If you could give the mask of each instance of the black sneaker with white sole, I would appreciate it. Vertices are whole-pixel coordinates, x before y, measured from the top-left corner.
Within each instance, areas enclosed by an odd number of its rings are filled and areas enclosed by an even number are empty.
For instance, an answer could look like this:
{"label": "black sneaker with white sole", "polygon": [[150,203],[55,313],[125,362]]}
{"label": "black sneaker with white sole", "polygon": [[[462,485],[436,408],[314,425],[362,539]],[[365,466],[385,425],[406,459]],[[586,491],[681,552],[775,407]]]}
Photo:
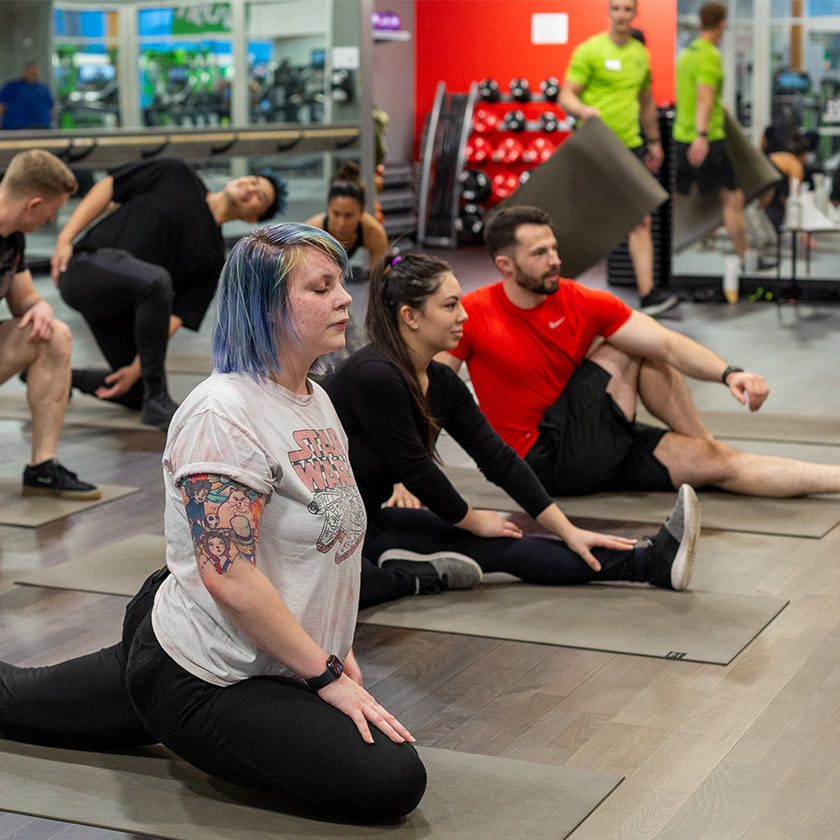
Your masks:
{"label": "black sneaker with white sole", "polygon": [[27,466],[24,471],[22,492],[24,496],[53,496],[59,498],[77,500],[95,500],[101,498],[101,491],[93,484],[79,480],[76,474],[67,469],[54,458],[33,466]]}
{"label": "black sneaker with white sole", "polygon": [[658,288],[654,288],[645,296],[640,298],[639,310],[644,313],[652,317],[656,317],[676,307],[679,303],[679,297],[675,294]]}
{"label": "black sneaker with white sole", "polygon": [[396,569],[414,576],[418,581],[418,594],[430,595],[448,590],[476,588],[482,581],[483,573],[477,562],[468,556],[454,552],[445,551],[423,554],[401,549],[392,549],[382,553],[378,559],[378,565],[383,568]]}
{"label": "black sneaker with white sole", "polygon": [[655,561],[655,568],[651,581],[653,585],[680,591],[687,589],[692,578],[694,561],[701,528],[700,506],[695,492],[691,486],[683,484],[679,489],[676,503],[661,529],[651,540],[651,546]]}

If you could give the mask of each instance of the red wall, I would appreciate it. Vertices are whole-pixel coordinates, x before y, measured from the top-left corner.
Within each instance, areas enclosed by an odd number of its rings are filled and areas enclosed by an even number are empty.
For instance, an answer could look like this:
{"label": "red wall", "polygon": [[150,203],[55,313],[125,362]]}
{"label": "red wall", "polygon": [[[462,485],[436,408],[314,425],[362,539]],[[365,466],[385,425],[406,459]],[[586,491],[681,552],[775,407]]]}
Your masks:
{"label": "red wall", "polygon": [[[577,44],[608,26],[607,0],[416,0],[416,111],[418,132],[433,103],[437,82],[444,81],[449,91],[466,92],[471,82],[487,77],[496,78],[505,93],[512,77],[526,77],[536,92],[542,78],[553,75],[562,81],[572,51]],[[651,58],[654,96],[657,103],[669,103],[674,101],[674,71],[676,44],[676,0],[638,0],[639,12],[633,24],[644,31]],[[531,40],[531,14],[565,12],[569,14],[569,42],[564,45],[532,45]]]}

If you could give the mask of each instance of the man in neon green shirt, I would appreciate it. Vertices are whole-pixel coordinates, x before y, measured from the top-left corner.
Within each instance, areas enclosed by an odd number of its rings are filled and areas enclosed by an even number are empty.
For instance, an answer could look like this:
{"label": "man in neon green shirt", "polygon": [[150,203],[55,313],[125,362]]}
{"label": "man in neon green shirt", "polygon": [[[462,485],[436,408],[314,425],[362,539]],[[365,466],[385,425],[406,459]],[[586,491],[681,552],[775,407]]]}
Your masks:
{"label": "man in neon green shirt", "polygon": [[723,67],[718,45],[726,28],[727,9],[722,3],[706,3],[700,10],[701,33],[679,56],[676,71],[676,113],[673,132],[676,148],[676,188],[679,193],[687,194],[695,182],[701,195],[718,194],[722,205],[724,223],[737,253],[743,261],[748,244],[744,214],[744,193],[737,188],[734,170],[726,149],[723,108],[721,101],[723,82]]}
{"label": "man in neon green shirt", "polygon": [[[658,171],[664,158],[655,104],[652,96],[649,55],[644,45],[632,37],[631,25],[636,13],[636,0],[609,0],[609,28],[578,45],[572,56],[561,93],[560,104],[567,113],[581,120],[597,116],[614,132],[629,150],[653,172]],[[651,220],[649,215],[628,234],[628,244],[636,278],[641,310],[655,316],[677,305],[679,298],[654,287],[653,280],[654,253],[651,232]],[[646,145],[641,141],[640,122],[645,131]]]}

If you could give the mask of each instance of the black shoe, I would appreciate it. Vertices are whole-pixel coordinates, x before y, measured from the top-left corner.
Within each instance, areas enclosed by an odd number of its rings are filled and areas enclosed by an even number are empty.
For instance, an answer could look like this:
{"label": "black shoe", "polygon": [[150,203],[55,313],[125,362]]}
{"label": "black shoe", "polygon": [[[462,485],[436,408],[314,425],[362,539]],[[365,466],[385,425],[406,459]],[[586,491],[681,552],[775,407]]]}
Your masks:
{"label": "black shoe", "polygon": [[447,590],[476,588],[481,582],[483,575],[481,568],[472,558],[459,553],[446,551],[427,554],[421,554],[406,550],[392,549],[384,552],[378,559],[378,566],[404,571],[418,579],[418,594],[435,594]]}
{"label": "black shoe", "polygon": [[55,459],[52,459],[33,466],[27,466],[24,471],[22,492],[24,496],[54,496],[61,498],[79,500],[95,500],[101,498],[101,492],[95,485],[79,480],[76,474],[68,470]]}
{"label": "black shoe", "polygon": [[107,387],[106,377],[110,374],[110,371],[101,369],[72,369],[71,374],[71,389],[76,389],[83,393],[95,396],[97,390],[101,387]]}
{"label": "black shoe", "polygon": [[140,419],[141,423],[157,427],[163,431],[167,430],[172,418],[179,406],[165,391],[153,396],[144,398]]}
{"label": "black shoe", "polygon": [[639,310],[644,313],[652,317],[656,317],[676,307],[679,303],[679,299],[677,295],[658,288],[654,288],[645,296],[640,298]]}
{"label": "black shoe", "polygon": [[676,503],[663,526],[651,542],[651,547],[655,561],[655,569],[650,581],[653,585],[680,591],[687,589],[691,580],[696,547],[700,535],[701,521],[699,502],[693,488],[684,483],[679,489]]}

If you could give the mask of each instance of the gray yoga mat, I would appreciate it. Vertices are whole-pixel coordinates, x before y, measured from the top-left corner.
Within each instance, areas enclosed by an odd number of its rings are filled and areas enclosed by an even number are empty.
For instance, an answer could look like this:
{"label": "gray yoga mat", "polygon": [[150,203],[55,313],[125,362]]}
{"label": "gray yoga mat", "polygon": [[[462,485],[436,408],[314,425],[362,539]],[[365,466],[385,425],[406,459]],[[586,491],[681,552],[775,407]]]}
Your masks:
{"label": "gray yoga mat", "polygon": [[[83,394],[75,394],[68,405],[64,420],[64,425],[109,429],[137,431],[158,431],[155,427],[141,424],[139,418],[139,412]],[[27,422],[31,421],[31,414],[24,393],[13,393],[0,395],[0,419]]]}
{"label": "gray yoga mat", "polygon": [[479,636],[645,656],[727,665],[785,608],[787,601],[775,598],[691,591],[679,593],[640,585],[593,585],[574,587],[533,586],[518,582],[484,582],[477,590],[444,592],[432,598],[408,598],[364,610],[359,615],[359,623]]}
{"label": "gray yoga mat", "polygon": [[[702,410],[701,415],[708,428],[716,437],[737,440],[755,440],[791,443],[801,443],[840,446],[840,421],[834,417],[821,417],[784,414],[752,413],[740,411]],[[663,425],[641,408],[638,413],[638,421],[659,427]]]}
{"label": "gray yoga mat", "polygon": [[213,366],[212,357],[209,351],[205,354],[171,352],[167,353],[166,366],[169,373],[194,374],[205,376],[209,375],[212,371]]}
{"label": "gray yoga mat", "polygon": [[103,484],[98,485],[102,495],[100,499],[92,501],[78,501],[41,496],[22,496],[21,491],[21,477],[0,478],[0,525],[8,525],[34,528],[65,517],[140,491],[137,487]]}
{"label": "gray yoga mat", "polygon": [[[739,125],[727,112],[725,123],[727,149],[735,171],[737,185],[744,193],[747,204],[768,188],[782,179],[781,175],[764,154],[754,147]],[[694,185],[689,195],[674,194],[674,250],[678,252],[705,236],[722,224],[722,212],[719,196],[715,194],[705,197],[701,196]]]}
{"label": "gray yoga mat", "polygon": [[[726,664],[786,605],[783,600],[703,592],[678,593],[638,586],[547,587],[508,582],[510,577],[493,575],[475,592],[446,593],[446,597],[408,599],[361,612],[359,622],[476,635],[660,657]],[[161,535],[138,535],[45,569],[20,576],[15,583],[128,596],[133,596],[147,576],[164,563],[165,543]]]}
{"label": "gray yoga mat", "polygon": [[563,263],[562,272],[564,277],[575,277],[601,260],[646,216],[668,199],[668,193],[625,147],[612,131],[598,119],[589,119],[561,145],[549,160],[531,172],[530,179],[502,203],[503,208],[531,204],[551,214]]}
{"label": "gray yoga mat", "polygon": [[179,840],[277,840],[281,838],[388,840],[507,840],[522,836],[525,825],[530,840],[556,840],[567,837],[621,781],[622,776],[428,748],[419,749],[429,777],[426,793],[418,809],[398,824],[367,826],[314,820],[269,808],[266,798],[212,779],[158,747],[131,755],[61,750],[0,740],[0,810]]}
{"label": "gray yoga mat", "polygon": [[[142,424],[139,412],[89,395],[74,392],[73,396],[68,405],[64,420],[64,425],[132,431],[159,431],[156,427]],[[27,423],[31,421],[31,414],[24,391],[11,391],[0,393],[0,420],[15,420]],[[196,374],[174,376],[169,378],[170,394],[180,403],[201,380]]]}
{"label": "gray yoga mat", "polygon": [[[782,499],[740,496],[719,491],[699,491],[704,528],[820,539],[840,522],[840,504],[838,500],[812,497],[808,498]],[[615,492],[576,497],[558,497],[556,502],[567,516],[623,522],[636,522],[657,525],[662,523],[672,508],[676,497],[676,492]],[[519,506],[501,489],[486,481],[476,468],[446,467],[445,472],[458,490],[474,507],[508,511],[520,510]]]}
{"label": "gray yoga mat", "polygon": [[133,596],[147,576],[165,564],[166,543],[162,535],[139,534],[110,544],[92,552],[83,554],[53,566],[24,573],[14,582],[18,584],[107,594]]}

